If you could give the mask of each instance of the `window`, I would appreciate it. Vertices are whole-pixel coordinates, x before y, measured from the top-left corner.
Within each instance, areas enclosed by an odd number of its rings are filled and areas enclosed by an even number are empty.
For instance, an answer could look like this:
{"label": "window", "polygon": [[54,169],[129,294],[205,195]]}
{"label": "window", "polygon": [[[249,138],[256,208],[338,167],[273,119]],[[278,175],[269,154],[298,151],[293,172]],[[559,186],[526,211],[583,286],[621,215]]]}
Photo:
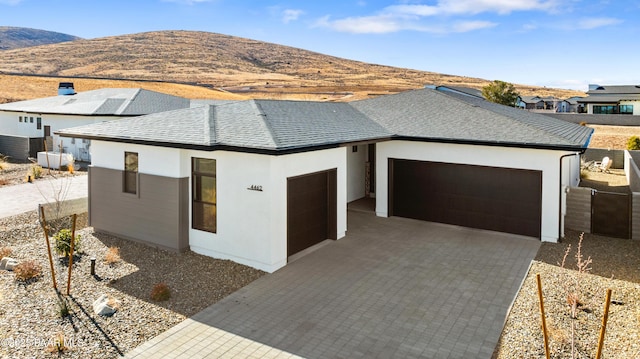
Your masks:
{"label": "window", "polygon": [[192,224],[193,228],[214,233],[217,231],[217,218],[216,183],[216,159],[192,158],[192,176],[193,180],[192,201]]}
{"label": "window", "polygon": [[19,116],[19,122],[22,122],[22,116]]}
{"label": "window", "polygon": [[612,114],[616,113],[615,108],[618,106],[608,105],[594,105],[593,108],[593,114]]}
{"label": "window", "polygon": [[133,152],[125,152],[125,159],[124,157],[125,164],[123,184],[123,191],[127,193],[136,194],[137,192],[138,163],[138,154]]}
{"label": "window", "polygon": [[621,105],[619,106],[620,110],[619,109],[620,114],[633,114],[633,105]]}
{"label": "window", "polygon": [[39,131],[42,127],[42,121],[41,117],[37,117],[37,128]]}
{"label": "window", "polygon": [[34,118],[32,117],[30,117],[30,123],[33,123],[34,122]]}

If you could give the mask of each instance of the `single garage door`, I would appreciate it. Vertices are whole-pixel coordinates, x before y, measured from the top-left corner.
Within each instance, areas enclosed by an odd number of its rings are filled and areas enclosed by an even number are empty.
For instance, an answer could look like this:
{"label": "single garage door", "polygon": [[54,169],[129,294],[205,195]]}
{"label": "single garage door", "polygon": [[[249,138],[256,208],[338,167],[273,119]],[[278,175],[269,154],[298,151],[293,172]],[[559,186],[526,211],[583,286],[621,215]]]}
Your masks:
{"label": "single garage door", "polygon": [[516,234],[540,238],[541,230],[541,209],[542,175],[540,171],[409,160],[389,159],[389,203],[390,215]]}
{"label": "single garage door", "polygon": [[287,251],[290,256],[327,239],[337,239],[337,204],[336,169],[287,178]]}

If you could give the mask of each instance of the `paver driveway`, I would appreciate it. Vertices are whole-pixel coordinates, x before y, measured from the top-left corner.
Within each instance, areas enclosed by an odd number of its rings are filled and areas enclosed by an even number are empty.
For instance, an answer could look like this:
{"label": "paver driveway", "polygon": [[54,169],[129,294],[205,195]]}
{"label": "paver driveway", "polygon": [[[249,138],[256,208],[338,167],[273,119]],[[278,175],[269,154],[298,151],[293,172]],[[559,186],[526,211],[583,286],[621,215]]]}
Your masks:
{"label": "paver driveway", "polygon": [[539,246],[538,240],[497,233],[400,218],[379,218],[371,214],[350,211],[348,215],[349,234],[343,239],[321,248],[274,273],[261,278],[175,327],[128,353],[129,358],[177,357],[192,358],[245,357],[370,358],[414,357],[431,358],[490,358],[498,339],[509,307]]}

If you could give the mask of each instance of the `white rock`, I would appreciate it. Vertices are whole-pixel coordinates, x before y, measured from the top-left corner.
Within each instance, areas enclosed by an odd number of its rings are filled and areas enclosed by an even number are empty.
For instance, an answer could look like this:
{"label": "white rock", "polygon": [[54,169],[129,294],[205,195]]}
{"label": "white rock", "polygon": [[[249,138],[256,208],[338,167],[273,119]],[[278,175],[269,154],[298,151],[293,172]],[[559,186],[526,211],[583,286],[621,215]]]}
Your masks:
{"label": "white rock", "polygon": [[13,271],[14,268],[17,264],[18,266],[18,261],[12,258],[8,257],[4,257],[0,262],[0,269],[4,270]]}
{"label": "white rock", "polygon": [[103,293],[93,304],[93,309],[95,314],[105,316],[113,315],[117,309],[117,301],[113,300],[107,295]]}

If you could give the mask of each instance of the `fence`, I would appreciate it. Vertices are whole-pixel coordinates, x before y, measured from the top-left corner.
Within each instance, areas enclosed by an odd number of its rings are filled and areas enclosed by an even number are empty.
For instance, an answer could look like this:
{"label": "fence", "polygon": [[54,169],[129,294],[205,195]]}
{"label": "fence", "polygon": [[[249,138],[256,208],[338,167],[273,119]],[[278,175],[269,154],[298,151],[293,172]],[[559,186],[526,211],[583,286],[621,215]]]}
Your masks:
{"label": "fence", "polygon": [[25,161],[30,157],[36,157],[37,152],[43,149],[43,138],[31,138],[22,136],[6,135],[0,135],[0,153],[18,161]]}
{"label": "fence", "polygon": [[598,191],[590,188],[570,187],[567,192],[566,203],[565,228],[587,233],[591,233],[620,238],[640,239],[640,193],[632,194]]}

